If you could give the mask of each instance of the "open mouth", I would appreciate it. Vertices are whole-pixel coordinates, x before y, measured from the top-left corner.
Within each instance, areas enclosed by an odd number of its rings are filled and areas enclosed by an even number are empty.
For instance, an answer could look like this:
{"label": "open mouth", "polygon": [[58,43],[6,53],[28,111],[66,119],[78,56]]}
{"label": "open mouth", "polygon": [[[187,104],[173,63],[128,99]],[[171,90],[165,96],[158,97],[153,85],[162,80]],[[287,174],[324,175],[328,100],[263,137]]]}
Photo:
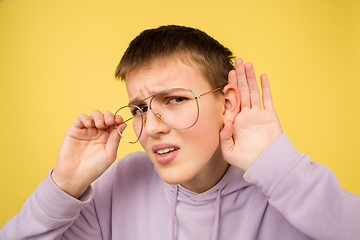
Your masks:
{"label": "open mouth", "polygon": [[170,148],[161,149],[156,151],[158,154],[163,155],[167,154],[174,151],[178,149],[179,148],[174,147],[170,147]]}

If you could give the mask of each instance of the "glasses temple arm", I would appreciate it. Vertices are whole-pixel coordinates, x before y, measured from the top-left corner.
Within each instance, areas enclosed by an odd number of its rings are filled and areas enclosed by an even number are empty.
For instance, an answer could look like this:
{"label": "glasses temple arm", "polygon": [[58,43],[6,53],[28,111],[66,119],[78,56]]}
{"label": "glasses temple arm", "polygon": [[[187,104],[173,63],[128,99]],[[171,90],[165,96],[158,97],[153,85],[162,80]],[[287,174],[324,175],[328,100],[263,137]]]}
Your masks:
{"label": "glasses temple arm", "polygon": [[204,93],[199,95],[196,95],[195,98],[198,99],[203,96],[210,93],[217,91],[224,88],[227,84],[226,84],[224,85],[223,85],[219,87]]}

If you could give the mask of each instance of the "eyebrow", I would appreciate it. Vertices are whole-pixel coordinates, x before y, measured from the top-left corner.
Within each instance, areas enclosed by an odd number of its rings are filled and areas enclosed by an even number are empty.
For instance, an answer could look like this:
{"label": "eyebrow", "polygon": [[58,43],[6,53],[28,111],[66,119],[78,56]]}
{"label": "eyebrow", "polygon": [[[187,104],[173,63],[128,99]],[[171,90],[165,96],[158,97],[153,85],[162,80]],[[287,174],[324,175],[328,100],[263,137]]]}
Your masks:
{"label": "eyebrow", "polygon": [[134,101],[131,101],[127,104],[130,105],[135,105],[148,99],[154,96],[155,95],[157,94],[153,94],[143,99],[139,100],[138,101],[135,97]]}
{"label": "eyebrow", "polygon": [[[128,105],[135,105],[144,101],[148,99],[153,97],[153,96],[161,93],[165,96],[167,94],[163,93],[162,92],[168,89],[164,89],[165,90],[158,91],[158,92],[151,95],[143,99],[139,100],[137,100],[136,96],[134,100],[129,102]],[[206,94],[217,90],[226,86],[227,85],[224,85],[216,89],[214,89],[200,95],[196,95],[200,97],[201,96]],[[181,86],[176,86],[168,88],[169,89],[176,88],[185,88]],[[190,90],[191,92],[190,88],[184,87]]]}
{"label": "eyebrow", "polygon": [[[158,92],[151,95],[143,99],[139,100],[137,100],[136,96],[134,100],[129,102],[128,105],[135,105],[144,101],[148,99],[153,97],[153,96],[161,93],[163,94],[161,95],[165,95],[167,94],[163,93],[162,92],[168,89],[166,89],[159,91]],[[168,88],[169,89],[173,88],[177,88],[175,87],[177,86]],[[183,87],[178,87],[181,88]]]}

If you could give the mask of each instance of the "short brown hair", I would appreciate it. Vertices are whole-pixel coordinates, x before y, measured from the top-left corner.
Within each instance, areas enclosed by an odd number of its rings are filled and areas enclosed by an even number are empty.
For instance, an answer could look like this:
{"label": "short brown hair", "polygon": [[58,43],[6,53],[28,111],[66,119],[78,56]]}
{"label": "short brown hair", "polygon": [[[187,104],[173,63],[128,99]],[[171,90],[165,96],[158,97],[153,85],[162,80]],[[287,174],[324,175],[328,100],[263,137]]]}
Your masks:
{"label": "short brown hair", "polygon": [[116,69],[115,77],[125,80],[128,72],[132,70],[146,65],[157,59],[168,57],[179,56],[184,60],[190,60],[199,65],[202,72],[213,88],[218,87],[227,83],[227,77],[230,70],[234,69],[233,61],[234,57],[231,51],[222,45],[217,41],[201,30],[183,26],[172,25],[168,25],[152,29],[145,30],[139,34],[136,38],[131,41],[120,62]]}

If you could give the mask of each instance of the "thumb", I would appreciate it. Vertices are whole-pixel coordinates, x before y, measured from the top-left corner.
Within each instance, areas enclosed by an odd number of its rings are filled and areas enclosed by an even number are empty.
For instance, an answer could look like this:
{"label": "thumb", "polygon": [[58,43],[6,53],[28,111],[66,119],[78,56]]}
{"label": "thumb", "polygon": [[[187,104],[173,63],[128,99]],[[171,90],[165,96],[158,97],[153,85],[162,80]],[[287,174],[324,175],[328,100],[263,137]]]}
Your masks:
{"label": "thumb", "polygon": [[[110,135],[107,141],[106,146],[106,151],[111,158],[116,159],[117,151],[121,138],[116,128],[115,128],[111,130]],[[120,132],[123,132],[127,125],[124,123],[123,123],[118,126]]]}
{"label": "thumb", "polygon": [[223,154],[225,154],[233,148],[234,144],[233,133],[232,135],[233,129],[233,123],[230,121],[228,121],[220,132],[220,145],[223,152]]}

